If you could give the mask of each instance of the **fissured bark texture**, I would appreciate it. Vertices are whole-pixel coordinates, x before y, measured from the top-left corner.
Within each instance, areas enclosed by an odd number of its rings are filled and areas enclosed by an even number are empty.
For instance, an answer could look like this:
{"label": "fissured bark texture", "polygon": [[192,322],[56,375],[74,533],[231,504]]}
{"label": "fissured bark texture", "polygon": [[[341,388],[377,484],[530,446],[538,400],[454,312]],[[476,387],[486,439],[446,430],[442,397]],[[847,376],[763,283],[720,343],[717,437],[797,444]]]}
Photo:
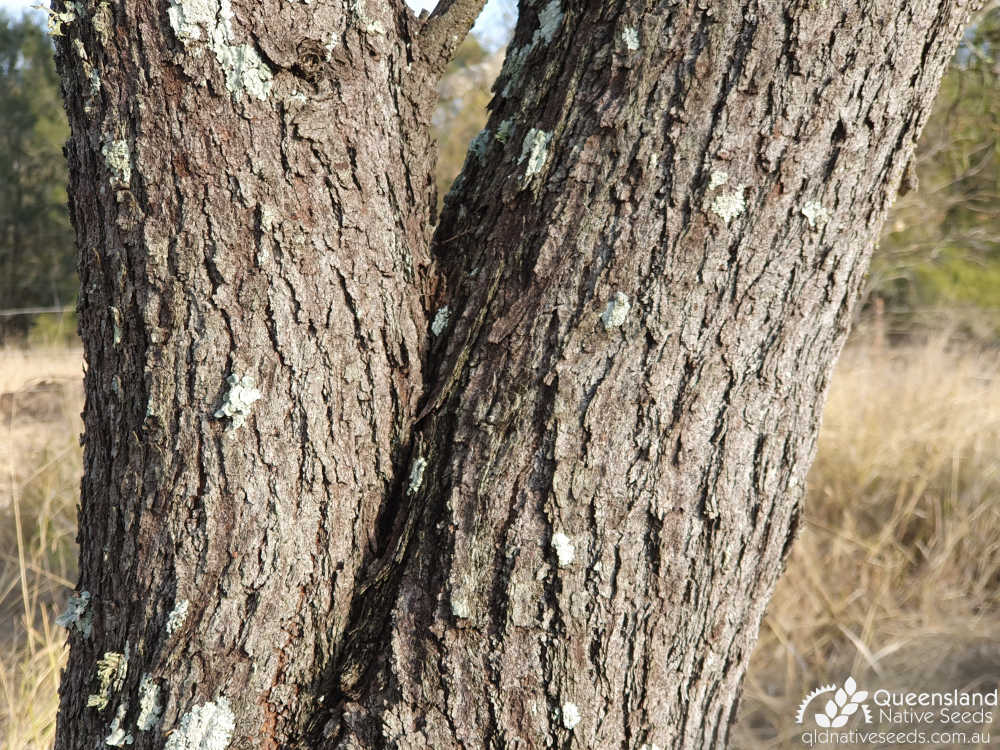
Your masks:
{"label": "fissured bark texture", "polygon": [[971,6],[962,2],[537,2],[523,6],[486,129],[476,141],[431,240],[433,147],[427,134],[436,78],[482,3],[447,0],[425,22],[396,1],[86,0],[57,10],[57,51],[73,133],[67,148],[81,271],[80,319],[87,359],[80,590],[90,593],[91,636],[73,629],[56,742],[59,750],[131,741],[134,748],[695,748],[723,746],[762,614],[791,543],[826,388],[875,240]]}

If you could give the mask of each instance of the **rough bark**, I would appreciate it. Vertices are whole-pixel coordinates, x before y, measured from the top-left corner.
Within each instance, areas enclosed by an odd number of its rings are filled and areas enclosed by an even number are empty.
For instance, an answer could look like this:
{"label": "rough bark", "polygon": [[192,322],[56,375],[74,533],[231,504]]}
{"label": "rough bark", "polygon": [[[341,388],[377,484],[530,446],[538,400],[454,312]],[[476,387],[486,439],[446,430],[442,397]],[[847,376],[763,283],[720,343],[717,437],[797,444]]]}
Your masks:
{"label": "rough bark", "polygon": [[[90,593],[91,635],[72,629],[56,748],[90,747],[129,734],[136,748],[189,748],[199,718],[230,747],[722,747],[763,611],[791,541],[825,391],[874,242],[970,7],[959,0],[908,3],[638,2],[524,5],[486,131],[476,142],[431,241],[433,149],[426,134],[436,80],[480,4],[447,0],[422,23],[400,1],[235,4],[229,21],[225,2],[87,2],[65,9],[58,51],[73,134],[67,147],[82,280],[80,315],[87,360],[80,590]],[[262,400],[245,405],[225,377],[252,375]],[[158,687],[163,715],[150,721],[151,685]]]}

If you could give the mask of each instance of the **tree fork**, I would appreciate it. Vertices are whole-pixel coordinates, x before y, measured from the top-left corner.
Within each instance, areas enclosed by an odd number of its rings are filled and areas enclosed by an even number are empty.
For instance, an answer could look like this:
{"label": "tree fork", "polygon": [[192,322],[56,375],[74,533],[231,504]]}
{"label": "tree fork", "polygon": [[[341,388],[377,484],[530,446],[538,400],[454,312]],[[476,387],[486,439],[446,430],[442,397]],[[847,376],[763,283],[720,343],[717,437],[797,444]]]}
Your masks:
{"label": "tree fork", "polygon": [[225,0],[87,1],[56,9],[57,51],[70,123],[71,209],[80,250],[80,318],[87,362],[80,585],[92,632],[74,627],[60,710],[58,749],[131,742],[135,748],[242,747],[703,747],[724,745],[759,622],[791,541],[830,372],[844,340],[870,251],[972,5],[955,0],[892,5],[863,2],[801,6],[793,3],[541,2],[523,6],[484,133],[476,140],[431,241],[433,147],[427,133],[437,80],[482,3],[445,0],[422,22],[400,0],[245,4]]}

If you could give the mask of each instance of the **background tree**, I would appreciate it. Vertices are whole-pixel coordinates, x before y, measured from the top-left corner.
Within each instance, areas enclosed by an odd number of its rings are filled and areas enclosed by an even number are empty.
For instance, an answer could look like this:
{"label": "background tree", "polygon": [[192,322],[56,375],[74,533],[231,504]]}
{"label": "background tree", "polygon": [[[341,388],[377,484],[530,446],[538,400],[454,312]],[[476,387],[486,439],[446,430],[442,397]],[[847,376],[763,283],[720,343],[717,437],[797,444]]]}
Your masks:
{"label": "background tree", "polygon": [[423,22],[399,2],[236,3],[91,0],[54,9],[70,123],[71,208],[82,259],[81,327],[87,358],[80,592],[63,621],[73,628],[56,747],[315,747],[722,746],[759,621],[792,539],[826,385],[848,326],[873,243],[908,163],[936,87],[971,9],[959,0],[920,4],[644,3],[541,4],[522,7],[484,135],[477,139],[431,240],[433,150],[428,133],[437,82],[480,4],[447,0]]}
{"label": "background tree", "polygon": [[[76,294],[75,253],[66,205],[66,165],[61,148],[68,134],[50,42],[33,17],[26,15],[15,21],[0,10],[0,308],[67,305],[73,302]],[[0,318],[0,339],[7,333],[24,332],[32,318],[19,317],[10,319]]]}

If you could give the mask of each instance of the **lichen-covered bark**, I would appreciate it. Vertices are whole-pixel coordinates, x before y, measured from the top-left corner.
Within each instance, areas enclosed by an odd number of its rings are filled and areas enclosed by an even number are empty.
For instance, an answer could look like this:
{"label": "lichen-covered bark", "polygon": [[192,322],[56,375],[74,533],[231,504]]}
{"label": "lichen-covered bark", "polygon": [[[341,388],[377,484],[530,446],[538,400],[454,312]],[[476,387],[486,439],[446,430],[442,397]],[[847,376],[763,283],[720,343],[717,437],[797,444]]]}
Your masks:
{"label": "lichen-covered bark", "polygon": [[[194,707],[225,697],[235,715],[234,746],[290,747],[314,713],[341,640],[360,567],[379,552],[379,526],[408,448],[409,427],[421,389],[426,332],[432,165],[427,125],[434,101],[427,81],[409,71],[414,19],[400,3],[245,3],[210,3],[145,1],[124,3],[86,2],[71,7],[58,47],[73,135],[67,147],[72,177],[72,208],[81,254],[80,327],[86,348],[85,471],[80,514],[81,588],[91,594],[93,637],[74,637],[62,697],[58,747],[87,748],[110,735],[109,724],[121,705],[135,747],[162,747],[164,734]],[[88,695],[98,692],[94,666],[103,653],[130,651],[126,678],[104,711],[86,707]],[[153,731],[137,731],[138,685],[145,674],[161,688],[164,713]],[[216,412],[226,401],[234,372],[261,393],[244,424]],[[188,616],[171,634],[165,629],[169,613],[186,600]]]}
{"label": "lichen-covered bark", "polygon": [[86,0],[57,10],[58,52],[73,133],[68,146],[82,282],[80,317],[88,361],[80,591],[88,591],[92,633],[74,627],[60,710],[57,749],[121,743],[172,750],[205,747],[448,748],[722,746],[760,618],[792,538],[827,382],[875,239],[969,8],[961,1],[881,3],[540,2],[524,5],[492,111],[430,243],[432,147],[426,134],[435,81],[481,3],[447,0],[424,23],[396,0],[233,3],[223,0]]}
{"label": "lichen-covered bark", "polygon": [[451,324],[431,350],[430,391],[415,432],[427,463],[422,486],[406,510],[415,517],[385,628],[373,629],[371,653],[383,656],[377,675],[346,691],[338,747],[448,747],[702,748],[723,746],[760,619],[795,532],[801,489],[813,452],[825,388],[848,325],[872,246],[929,109],[937,82],[967,15],[962,3],[628,3],[540,4],[525,6],[496,91],[492,116],[447,204],[434,243],[445,277]]}

